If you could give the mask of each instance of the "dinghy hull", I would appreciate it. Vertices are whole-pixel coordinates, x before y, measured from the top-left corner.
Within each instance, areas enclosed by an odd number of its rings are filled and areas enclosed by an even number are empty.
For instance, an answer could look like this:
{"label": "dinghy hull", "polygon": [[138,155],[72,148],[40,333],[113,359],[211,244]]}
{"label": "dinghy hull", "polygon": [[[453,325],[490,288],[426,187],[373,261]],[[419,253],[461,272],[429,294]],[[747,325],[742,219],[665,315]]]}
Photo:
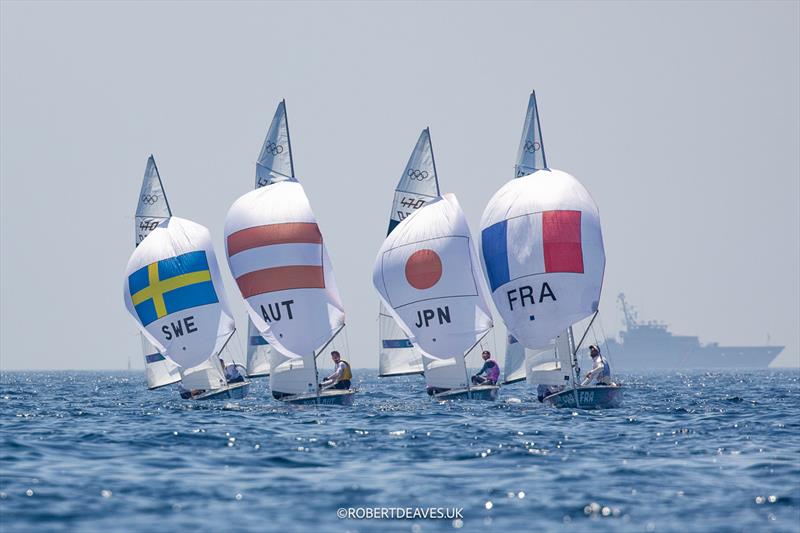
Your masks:
{"label": "dinghy hull", "polygon": [[437,400],[468,400],[491,401],[496,401],[500,387],[496,385],[482,385],[472,387],[469,389],[452,389],[432,396]]}
{"label": "dinghy hull", "polygon": [[542,403],[560,408],[600,409],[620,407],[623,399],[623,388],[619,386],[591,386],[589,387],[578,387],[574,389],[568,389],[544,398]]}
{"label": "dinghy hull", "polygon": [[209,391],[193,398],[193,399],[198,401],[207,400],[229,399],[233,400],[242,399],[246,397],[249,391],[250,385],[249,381],[230,384],[226,387],[218,390]]}
{"label": "dinghy hull", "polygon": [[319,392],[319,397],[315,394],[307,394],[287,396],[279,398],[280,401],[295,405],[335,405],[352,406],[355,391],[347,389],[332,389]]}

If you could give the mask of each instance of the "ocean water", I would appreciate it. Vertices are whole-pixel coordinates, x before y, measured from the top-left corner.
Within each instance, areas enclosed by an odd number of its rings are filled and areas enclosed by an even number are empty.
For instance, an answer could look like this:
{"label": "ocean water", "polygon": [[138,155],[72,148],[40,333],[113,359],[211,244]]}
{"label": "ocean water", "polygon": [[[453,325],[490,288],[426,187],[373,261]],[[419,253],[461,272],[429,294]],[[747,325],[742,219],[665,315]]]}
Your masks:
{"label": "ocean water", "polygon": [[[604,411],[560,410],[540,405],[524,382],[504,388],[498,402],[433,403],[424,393],[421,377],[378,379],[374,371],[356,371],[356,381],[361,390],[352,408],[291,407],[269,399],[266,380],[256,380],[247,400],[196,403],[180,400],[173,390],[146,391],[143,373],[57,372],[0,373],[0,529],[4,531],[411,531],[554,531],[569,528],[575,531],[800,531],[800,371],[700,371],[620,376],[628,388],[623,408]],[[441,508],[442,519],[339,519],[338,509],[379,508]]]}

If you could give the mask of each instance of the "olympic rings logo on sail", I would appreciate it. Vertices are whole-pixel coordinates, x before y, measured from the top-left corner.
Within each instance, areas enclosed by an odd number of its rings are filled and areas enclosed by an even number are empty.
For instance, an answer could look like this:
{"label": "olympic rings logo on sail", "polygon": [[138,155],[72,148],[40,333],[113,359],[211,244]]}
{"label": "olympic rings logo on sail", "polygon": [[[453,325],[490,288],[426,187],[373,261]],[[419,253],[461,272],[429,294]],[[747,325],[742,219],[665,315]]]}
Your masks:
{"label": "olympic rings logo on sail", "polygon": [[535,141],[526,141],[524,146],[524,150],[529,153],[533,153],[540,150],[541,149],[541,145],[539,142]]}
{"label": "olympic rings logo on sail", "polygon": [[141,202],[147,205],[153,205],[160,200],[160,196],[156,194],[152,195],[150,194],[146,194],[141,196]]}
{"label": "olympic rings logo on sail", "polygon": [[407,174],[410,178],[415,180],[422,181],[429,177],[429,173],[424,170],[412,169],[407,170]]}
{"label": "olympic rings logo on sail", "polygon": [[265,145],[265,150],[269,152],[274,156],[279,154],[284,151],[284,147],[272,141],[268,141]]}

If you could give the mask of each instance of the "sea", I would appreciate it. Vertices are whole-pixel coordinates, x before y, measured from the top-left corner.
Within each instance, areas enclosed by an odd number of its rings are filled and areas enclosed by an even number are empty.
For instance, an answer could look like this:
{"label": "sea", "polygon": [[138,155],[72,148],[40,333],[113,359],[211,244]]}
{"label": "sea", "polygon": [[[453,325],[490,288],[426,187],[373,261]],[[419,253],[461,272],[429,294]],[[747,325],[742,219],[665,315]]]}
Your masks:
{"label": "sea", "polygon": [[769,370],[677,372],[617,375],[626,388],[623,407],[598,411],[558,409],[541,405],[525,382],[503,387],[498,402],[433,402],[425,393],[422,377],[378,378],[375,370],[356,370],[355,381],[359,390],[353,407],[297,407],[271,400],[266,379],[255,380],[246,400],[197,402],[181,400],[173,388],[147,392],[142,372],[1,372],[0,379],[0,531],[5,532],[78,531],[82,532],[281,531],[319,532],[566,531],[663,532],[800,531],[800,370]]}

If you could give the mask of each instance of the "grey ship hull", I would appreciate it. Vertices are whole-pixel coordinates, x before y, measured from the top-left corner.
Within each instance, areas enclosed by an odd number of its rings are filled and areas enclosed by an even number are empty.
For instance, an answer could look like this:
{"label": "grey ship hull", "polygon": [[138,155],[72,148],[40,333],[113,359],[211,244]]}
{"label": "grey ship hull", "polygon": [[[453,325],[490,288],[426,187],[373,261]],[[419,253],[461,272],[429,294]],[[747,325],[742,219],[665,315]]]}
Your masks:
{"label": "grey ship hull", "polygon": [[[727,347],[715,345],[703,345],[687,346],[680,342],[668,342],[660,343],[627,341],[622,344],[610,339],[607,344],[608,355],[613,370],[646,369],[730,368],[766,368],[779,353],[783,350],[783,346]],[[680,337],[672,337],[678,341]]]}

